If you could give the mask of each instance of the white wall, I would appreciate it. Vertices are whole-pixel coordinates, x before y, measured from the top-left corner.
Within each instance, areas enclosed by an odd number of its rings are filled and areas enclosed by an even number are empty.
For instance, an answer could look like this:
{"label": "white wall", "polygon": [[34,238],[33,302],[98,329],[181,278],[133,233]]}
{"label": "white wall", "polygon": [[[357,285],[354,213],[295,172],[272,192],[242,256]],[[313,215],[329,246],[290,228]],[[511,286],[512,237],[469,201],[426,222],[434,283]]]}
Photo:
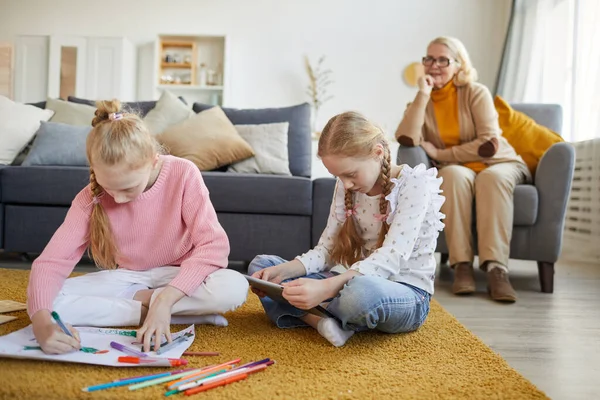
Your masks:
{"label": "white wall", "polygon": [[226,105],[238,107],[261,107],[290,105],[306,101],[305,88],[307,80],[303,64],[304,53],[315,59],[323,54],[327,56],[327,64],[334,72],[331,91],[335,98],[323,107],[318,124],[321,128],[330,116],[350,108],[362,112],[392,134],[400,119],[406,103],[414,97],[415,89],[404,85],[401,72],[408,63],[420,60],[429,40],[440,35],[451,35],[460,38],[468,48],[483,83],[493,88],[498,68],[510,9],[511,0],[211,0],[104,0],[100,2],[87,0],[0,0],[0,40],[12,40],[18,34],[44,35],[53,34],[115,36],[126,36],[138,46],[153,40],[157,34],[227,34],[230,42],[229,77],[231,85]]}

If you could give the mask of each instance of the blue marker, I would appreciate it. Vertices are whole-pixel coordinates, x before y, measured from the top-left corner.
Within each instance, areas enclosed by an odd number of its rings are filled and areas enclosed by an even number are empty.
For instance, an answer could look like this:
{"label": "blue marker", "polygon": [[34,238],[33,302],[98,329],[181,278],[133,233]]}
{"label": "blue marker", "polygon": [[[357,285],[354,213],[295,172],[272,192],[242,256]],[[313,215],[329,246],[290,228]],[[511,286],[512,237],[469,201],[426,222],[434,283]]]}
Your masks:
{"label": "blue marker", "polygon": [[63,332],[67,335],[71,337],[74,337],[61,320],[58,314],[54,311],[51,314],[53,318],[59,326]]}
{"label": "blue marker", "polygon": [[172,375],[169,371],[165,373],[163,373],[146,376],[139,377],[135,378],[127,379],[115,382],[111,382],[103,384],[96,385],[81,389],[85,392],[90,392],[110,388],[124,386],[132,384],[146,381],[164,377]]}

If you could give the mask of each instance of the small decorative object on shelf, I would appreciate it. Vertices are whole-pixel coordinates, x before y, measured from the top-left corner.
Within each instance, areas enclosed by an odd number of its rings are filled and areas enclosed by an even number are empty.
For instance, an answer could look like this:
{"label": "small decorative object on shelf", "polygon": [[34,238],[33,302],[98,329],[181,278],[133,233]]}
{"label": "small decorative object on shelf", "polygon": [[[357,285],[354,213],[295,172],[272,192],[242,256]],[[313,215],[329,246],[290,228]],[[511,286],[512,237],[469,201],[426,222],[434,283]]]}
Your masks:
{"label": "small decorative object on shelf", "polygon": [[199,85],[203,87],[207,85],[207,73],[206,66],[203,62],[200,66],[199,73]]}
{"label": "small decorative object on shelf", "polygon": [[323,69],[323,64],[326,56],[321,56],[314,67],[311,64],[307,56],[305,56],[305,65],[309,79],[309,83],[307,89],[307,93],[310,98],[313,110],[312,121],[312,133],[314,138],[318,139],[320,135],[316,128],[318,113],[323,104],[332,99],[333,96],[327,94],[327,87],[333,82],[330,77],[333,72],[329,69]]}

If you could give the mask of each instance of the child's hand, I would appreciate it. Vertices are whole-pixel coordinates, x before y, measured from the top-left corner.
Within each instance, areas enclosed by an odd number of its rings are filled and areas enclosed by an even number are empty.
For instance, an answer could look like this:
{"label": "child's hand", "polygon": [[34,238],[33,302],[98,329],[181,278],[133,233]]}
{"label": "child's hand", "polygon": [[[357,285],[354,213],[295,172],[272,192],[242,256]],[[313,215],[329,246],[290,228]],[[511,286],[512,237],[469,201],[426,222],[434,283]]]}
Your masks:
{"label": "child's hand", "polygon": [[[289,263],[285,263],[266,268],[260,270],[255,272],[252,276],[253,277],[263,280],[279,284],[284,280],[284,275],[285,265]],[[261,298],[266,296],[265,293],[257,289],[251,287],[252,292]]]}
{"label": "child's hand", "polygon": [[299,309],[308,310],[320,304],[324,301],[332,297],[330,287],[326,279],[324,280],[318,280],[306,278],[301,278],[296,280],[284,283],[283,297],[290,302],[290,304]]}
{"label": "child's hand", "polygon": [[137,340],[143,343],[143,352],[147,352],[151,351],[151,340],[154,335],[154,350],[158,350],[160,347],[163,333],[165,335],[169,343],[172,341],[170,329],[171,315],[171,311],[172,305],[164,302],[155,301],[150,307],[143,325],[137,332]]}
{"label": "child's hand", "polygon": [[33,329],[34,335],[38,343],[44,352],[48,354],[62,354],[74,351],[77,351],[81,348],[80,339],[78,332],[68,324],[65,324],[73,336],[73,337],[68,336],[61,330],[59,326],[49,321],[42,323],[33,323]]}

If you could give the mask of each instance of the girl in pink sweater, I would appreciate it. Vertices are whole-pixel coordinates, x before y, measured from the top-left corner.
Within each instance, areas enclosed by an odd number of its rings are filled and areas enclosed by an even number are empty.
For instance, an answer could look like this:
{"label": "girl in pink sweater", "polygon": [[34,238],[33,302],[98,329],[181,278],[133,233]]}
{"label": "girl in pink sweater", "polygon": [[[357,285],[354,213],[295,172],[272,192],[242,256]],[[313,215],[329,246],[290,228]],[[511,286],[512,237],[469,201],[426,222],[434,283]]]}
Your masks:
{"label": "girl in pink sweater", "polygon": [[[227,325],[227,320],[219,314],[236,309],[246,301],[248,283],[241,274],[227,269],[230,248],[227,236],[219,222],[200,172],[192,162],[171,156],[159,155],[160,147],[138,116],[120,111],[120,103],[115,100],[100,102],[87,141],[87,155],[90,165],[90,184],[75,197],[64,221],[41,254],[33,263],[28,288],[28,311],[38,343],[46,353],[64,353],[80,348],[77,332],[69,326],[74,337],[64,334],[52,320],[51,312],[56,311],[66,323],[82,326],[126,326],[142,324],[137,337],[144,342],[144,351],[149,351],[153,335],[159,339],[163,333],[170,342],[170,323],[210,323],[216,325]],[[87,248],[101,271],[67,279]]]}

